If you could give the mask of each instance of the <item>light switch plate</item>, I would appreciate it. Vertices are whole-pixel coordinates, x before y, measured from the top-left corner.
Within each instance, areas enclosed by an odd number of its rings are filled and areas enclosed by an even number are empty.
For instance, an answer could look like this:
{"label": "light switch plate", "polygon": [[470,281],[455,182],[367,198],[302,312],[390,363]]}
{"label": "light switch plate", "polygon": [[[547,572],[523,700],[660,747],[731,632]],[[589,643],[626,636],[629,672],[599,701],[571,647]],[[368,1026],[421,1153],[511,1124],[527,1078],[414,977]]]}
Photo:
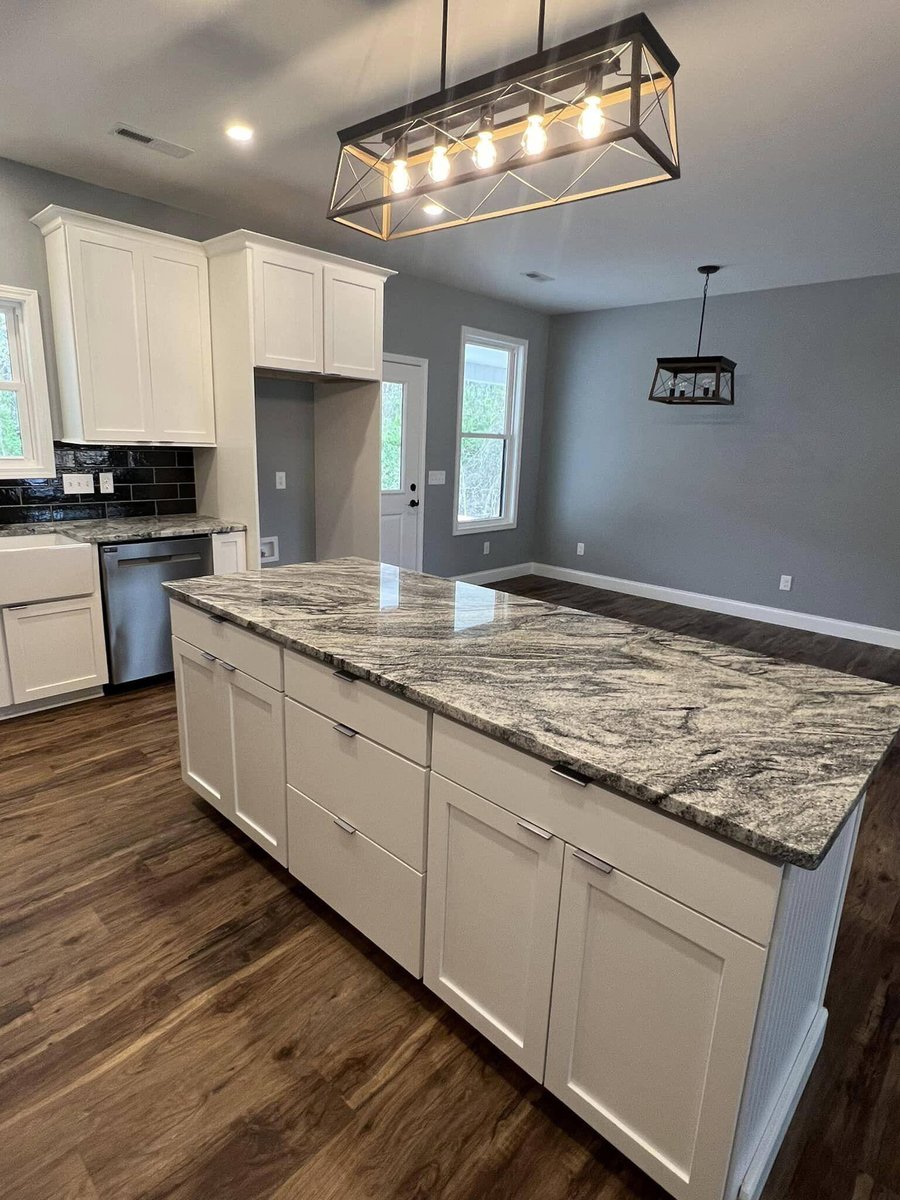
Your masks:
{"label": "light switch plate", "polygon": [[64,494],[92,494],[94,490],[93,474],[67,474],[62,474]]}
{"label": "light switch plate", "polygon": [[446,472],[443,470],[430,470],[428,473],[428,481],[429,485],[444,485],[446,481]]}
{"label": "light switch plate", "polygon": [[275,471],[275,486],[277,490],[282,490],[286,489],[286,472],[282,471]]}
{"label": "light switch plate", "polygon": [[112,494],[114,491],[114,481],[112,472],[101,472],[99,476],[100,493],[105,494]]}

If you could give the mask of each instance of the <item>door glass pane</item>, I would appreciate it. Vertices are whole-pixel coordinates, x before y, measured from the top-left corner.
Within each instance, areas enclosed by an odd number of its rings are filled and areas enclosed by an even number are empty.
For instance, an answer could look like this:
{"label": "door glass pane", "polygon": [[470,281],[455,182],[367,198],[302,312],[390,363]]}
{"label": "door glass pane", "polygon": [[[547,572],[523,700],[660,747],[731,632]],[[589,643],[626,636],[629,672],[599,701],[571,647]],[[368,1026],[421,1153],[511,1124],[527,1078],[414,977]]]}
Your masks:
{"label": "door glass pane", "polygon": [[18,395],[16,391],[0,391],[0,458],[20,458],[24,457],[18,402]]}
{"label": "door glass pane", "polygon": [[505,441],[500,438],[470,438],[462,437],[460,450],[459,521],[496,519],[501,516],[505,446]]}
{"label": "door glass pane", "polygon": [[13,380],[8,321],[7,313],[0,308],[0,380],[9,381]]}
{"label": "door glass pane", "polygon": [[381,491],[402,491],[401,465],[402,461],[402,443],[404,384],[386,381],[382,383],[381,436]]}
{"label": "door glass pane", "polygon": [[493,433],[500,434],[506,432],[508,386],[510,367],[510,351],[474,343],[466,343],[465,349],[462,417],[462,433]]}

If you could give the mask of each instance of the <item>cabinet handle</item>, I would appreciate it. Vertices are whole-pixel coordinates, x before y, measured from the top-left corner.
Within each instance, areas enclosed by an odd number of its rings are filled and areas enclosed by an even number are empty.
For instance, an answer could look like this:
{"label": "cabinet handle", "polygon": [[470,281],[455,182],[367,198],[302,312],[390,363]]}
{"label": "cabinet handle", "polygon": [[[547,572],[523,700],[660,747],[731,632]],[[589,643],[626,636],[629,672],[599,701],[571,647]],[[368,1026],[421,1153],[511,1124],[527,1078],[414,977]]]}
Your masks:
{"label": "cabinet handle", "polygon": [[584,776],[570,768],[560,765],[551,768],[551,772],[559,777],[580,787],[586,787],[590,781],[588,777]]}
{"label": "cabinet handle", "polygon": [[573,856],[606,874],[611,873],[614,869],[612,865],[580,849],[573,849]]}
{"label": "cabinet handle", "polygon": [[214,623],[224,623],[225,618],[218,616],[210,614],[206,614],[209,620]]}
{"label": "cabinet handle", "polygon": [[339,818],[334,818],[334,824],[346,833],[352,835],[357,832],[356,828]]}
{"label": "cabinet handle", "polygon": [[341,723],[333,723],[333,729],[340,734],[346,737],[351,738],[357,736],[357,731]]}
{"label": "cabinet handle", "polygon": [[219,660],[221,664],[224,669],[230,672],[233,672],[237,669],[232,665],[221,660]]}
{"label": "cabinet handle", "polygon": [[523,819],[518,819],[517,824],[523,829],[545,840],[550,840],[553,836],[551,833]]}
{"label": "cabinet handle", "polygon": [[356,682],[356,677],[346,670],[341,669],[337,669],[332,672],[333,676],[342,681],[349,682]]}
{"label": "cabinet handle", "polygon": [[201,650],[202,657],[208,661],[212,662],[216,662],[216,657],[209,653]]}

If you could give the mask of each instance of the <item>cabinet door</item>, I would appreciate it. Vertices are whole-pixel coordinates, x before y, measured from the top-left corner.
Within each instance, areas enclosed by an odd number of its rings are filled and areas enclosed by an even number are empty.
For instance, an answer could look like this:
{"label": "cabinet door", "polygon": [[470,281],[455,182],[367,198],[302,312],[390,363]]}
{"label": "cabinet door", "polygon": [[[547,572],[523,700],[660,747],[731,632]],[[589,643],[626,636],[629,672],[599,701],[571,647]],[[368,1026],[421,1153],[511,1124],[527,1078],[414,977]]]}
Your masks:
{"label": "cabinet door", "polygon": [[205,254],[178,245],[154,244],[144,250],[144,268],[154,440],[199,445],[215,443],[215,435],[208,274],[208,264]]}
{"label": "cabinet door", "polygon": [[534,1078],[543,1078],[562,860],[564,844],[557,838],[433,773],[430,794],[424,979],[427,985]]}
{"label": "cabinet door", "polygon": [[108,681],[101,611],[98,597],[88,597],[3,609],[3,622],[7,645],[13,701],[20,704],[100,686]]}
{"label": "cabinet door", "polygon": [[73,316],[84,433],[85,440],[117,444],[153,439],[142,243],[116,233],[69,226],[66,230]]}
{"label": "cabinet door", "polygon": [[677,1198],[688,1200],[720,1200],[723,1192],[765,961],[764,949],[582,852],[567,847],[561,899],[545,1086]]}
{"label": "cabinet door", "polygon": [[325,318],[324,367],[325,373],[352,378],[380,380],[382,373],[383,280],[367,272],[349,267],[326,266],[324,272]]}
{"label": "cabinet door", "polygon": [[230,760],[226,785],[231,819],[252,839],[283,865],[287,864],[285,756],[284,729],[284,698],[282,694],[225,663],[220,663],[220,668],[226,675],[226,713],[230,744]]}
{"label": "cabinet door", "polygon": [[233,820],[233,811],[230,807],[230,789],[226,787],[228,764],[228,730],[225,708],[225,684],[215,656],[188,644],[176,637],[173,641],[173,648],[182,774],[185,783],[227,817]]}
{"label": "cabinet door", "polygon": [[322,373],[323,368],[323,269],[321,263],[302,254],[256,247],[252,248],[255,366],[289,371]]}
{"label": "cabinet door", "polygon": [[213,564],[213,574],[217,575],[234,573],[246,570],[246,536],[243,530],[230,533],[215,534],[211,535]]}

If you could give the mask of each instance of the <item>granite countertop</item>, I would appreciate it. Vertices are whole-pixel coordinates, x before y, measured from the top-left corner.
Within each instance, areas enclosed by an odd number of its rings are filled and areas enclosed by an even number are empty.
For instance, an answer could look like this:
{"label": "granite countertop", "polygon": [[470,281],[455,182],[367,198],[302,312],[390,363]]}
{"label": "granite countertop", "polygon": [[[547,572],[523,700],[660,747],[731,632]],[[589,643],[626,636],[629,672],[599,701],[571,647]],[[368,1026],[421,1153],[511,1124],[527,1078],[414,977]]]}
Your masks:
{"label": "granite countertop", "polygon": [[810,869],[818,865],[900,728],[900,688],[553,605],[357,559],[349,558],[164,584],[172,596],[358,676],[551,762],[567,765],[610,788],[778,860]]}
{"label": "granite countertop", "polygon": [[245,524],[194,514],[163,517],[143,517],[55,522],[36,522],[0,525],[0,537],[58,533],[80,543],[97,543],[151,540],[183,536],[230,532],[246,530]]}

